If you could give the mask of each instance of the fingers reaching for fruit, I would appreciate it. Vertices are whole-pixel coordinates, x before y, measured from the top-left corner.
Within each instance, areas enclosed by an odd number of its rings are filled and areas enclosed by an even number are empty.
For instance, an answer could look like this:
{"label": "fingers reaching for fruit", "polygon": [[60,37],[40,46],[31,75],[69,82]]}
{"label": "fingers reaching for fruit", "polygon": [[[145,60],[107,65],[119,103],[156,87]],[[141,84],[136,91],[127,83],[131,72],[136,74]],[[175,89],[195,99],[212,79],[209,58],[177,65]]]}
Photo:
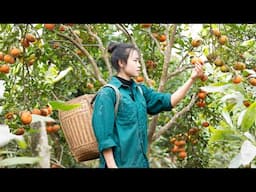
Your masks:
{"label": "fingers reaching for fruit", "polygon": [[197,62],[196,64],[195,62],[195,66],[191,75],[192,80],[193,79],[196,79],[198,77],[202,77],[204,74],[203,67],[200,63]]}

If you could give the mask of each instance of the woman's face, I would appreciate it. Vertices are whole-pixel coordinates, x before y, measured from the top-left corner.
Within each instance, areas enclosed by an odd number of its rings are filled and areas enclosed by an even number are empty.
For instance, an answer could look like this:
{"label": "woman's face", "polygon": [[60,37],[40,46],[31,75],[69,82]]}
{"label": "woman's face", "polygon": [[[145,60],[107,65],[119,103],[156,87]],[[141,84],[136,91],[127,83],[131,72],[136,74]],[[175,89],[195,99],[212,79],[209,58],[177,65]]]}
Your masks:
{"label": "woman's face", "polygon": [[141,70],[140,58],[139,54],[136,50],[132,50],[130,53],[130,54],[127,60],[127,64],[125,65],[123,65],[123,71],[122,69],[123,73],[124,73],[129,77],[135,77],[139,75]]}

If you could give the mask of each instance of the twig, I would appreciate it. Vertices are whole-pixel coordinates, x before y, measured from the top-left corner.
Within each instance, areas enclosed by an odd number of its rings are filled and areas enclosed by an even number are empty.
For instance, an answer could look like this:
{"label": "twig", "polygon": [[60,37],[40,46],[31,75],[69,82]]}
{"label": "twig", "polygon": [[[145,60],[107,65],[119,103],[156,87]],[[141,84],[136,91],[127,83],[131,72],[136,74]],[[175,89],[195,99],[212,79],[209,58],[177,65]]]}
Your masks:
{"label": "twig", "polygon": [[192,98],[189,104],[180,111],[174,115],[174,117],[166,124],[156,133],[153,135],[152,140],[153,141],[157,139],[163,134],[171,127],[172,127],[173,124],[175,124],[177,119],[184,114],[190,110],[194,104],[197,98],[197,96],[195,93],[192,97]]}

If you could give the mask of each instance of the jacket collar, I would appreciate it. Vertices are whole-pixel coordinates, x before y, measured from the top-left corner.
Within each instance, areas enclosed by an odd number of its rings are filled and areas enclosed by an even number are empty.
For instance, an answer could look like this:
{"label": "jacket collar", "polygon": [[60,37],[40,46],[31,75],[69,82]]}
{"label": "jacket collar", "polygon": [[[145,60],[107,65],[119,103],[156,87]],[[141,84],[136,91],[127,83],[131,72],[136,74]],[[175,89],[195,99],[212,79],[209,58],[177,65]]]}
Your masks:
{"label": "jacket collar", "polygon": [[[118,77],[112,76],[109,82],[111,84],[117,87],[118,88],[120,88],[122,86],[122,82],[117,78]],[[132,87],[137,87],[138,86],[136,82],[132,79],[133,83],[132,82]]]}

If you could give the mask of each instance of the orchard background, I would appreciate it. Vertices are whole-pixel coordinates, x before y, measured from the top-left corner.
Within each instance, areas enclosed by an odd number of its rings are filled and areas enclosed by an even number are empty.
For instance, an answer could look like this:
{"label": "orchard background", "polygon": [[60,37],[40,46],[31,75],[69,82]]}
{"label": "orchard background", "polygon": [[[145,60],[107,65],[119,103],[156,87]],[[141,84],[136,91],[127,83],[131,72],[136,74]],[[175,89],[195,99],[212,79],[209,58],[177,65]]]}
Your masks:
{"label": "orchard background", "polygon": [[[111,66],[106,48],[111,41],[133,43],[141,50],[142,74],[135,80],[139,83],[144,83],[159,91],[172,93],[182,85],[188,78],[195,62],[200,62],[204,69],[204,75],[198,79],[182,102],[170,112],[166,112],[153,116],[149,116],[149,127],[148,136],[150,144],[149,153],[150,166],[164,168],[220,168],[255,167],[256,144],[255,135],[256,104],[255,100],[256,92],[256,47],[255,38],[256,28],[255,24],[201,24],[197,34],[192,29],[197,25],[183,24],[155,24],[0,24],[0,157],[0,167],[15,168],[49,168],[98,167],[98,159],[79,163],[73,158],[63,134],[58,117],[58,110],[65,108],[63,102],[87,93],[94,93],[115,74]],[[45,126],[35,126],[35,121],[47,121]]]}

